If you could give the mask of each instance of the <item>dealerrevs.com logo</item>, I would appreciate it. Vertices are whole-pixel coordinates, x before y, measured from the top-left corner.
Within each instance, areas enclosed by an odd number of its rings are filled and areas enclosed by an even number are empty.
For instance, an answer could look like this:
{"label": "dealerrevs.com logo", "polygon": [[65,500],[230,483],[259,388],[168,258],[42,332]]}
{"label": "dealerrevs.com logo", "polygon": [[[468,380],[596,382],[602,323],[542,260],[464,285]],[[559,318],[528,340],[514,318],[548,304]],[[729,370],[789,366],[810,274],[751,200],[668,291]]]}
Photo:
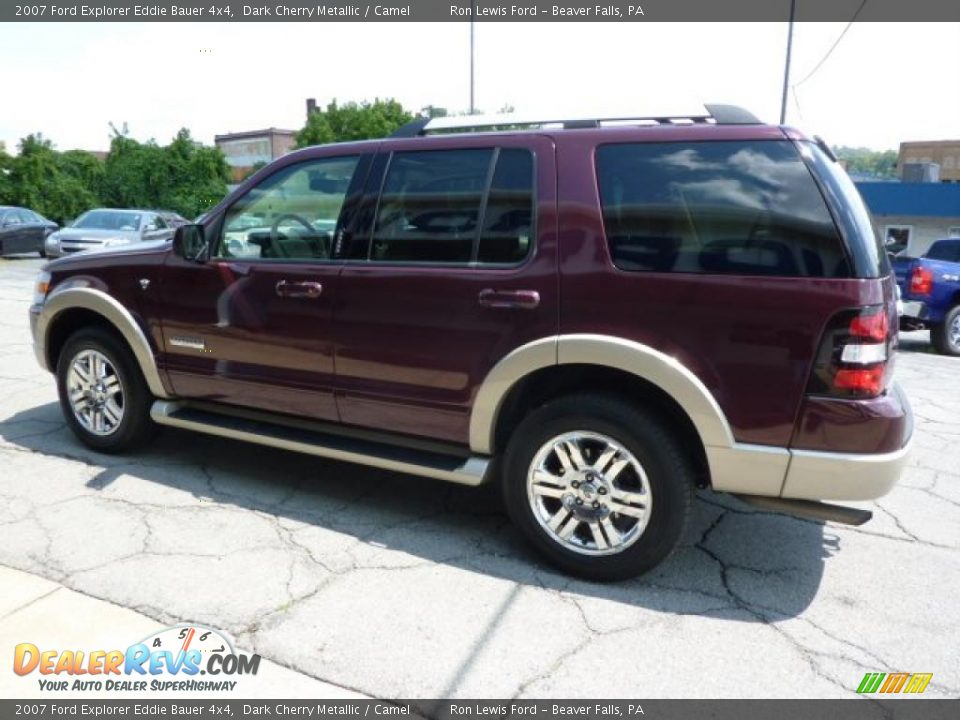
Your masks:
{"label": "dealerrevs.com logo", "polygon": [[222,632],[197,626],[177,626],[165,629],[121,650],[42,649],[32,643],[18,643],[14,649],[13,671],[19,676],[28,676],[37,672],[40,691],[114,691],[119,692],[166,691],[233,691],[237,685],[239,676],[257,675],[261,656],[235,652],[231,642]]}
{"label": "dealerrevs.com logo", "polygon": [[863,694],[877,693],[923,693],[932,678],[933,673],[919,673],[897,672],[892,673],[874,672],[868,672],[864,676],[856,692]]}

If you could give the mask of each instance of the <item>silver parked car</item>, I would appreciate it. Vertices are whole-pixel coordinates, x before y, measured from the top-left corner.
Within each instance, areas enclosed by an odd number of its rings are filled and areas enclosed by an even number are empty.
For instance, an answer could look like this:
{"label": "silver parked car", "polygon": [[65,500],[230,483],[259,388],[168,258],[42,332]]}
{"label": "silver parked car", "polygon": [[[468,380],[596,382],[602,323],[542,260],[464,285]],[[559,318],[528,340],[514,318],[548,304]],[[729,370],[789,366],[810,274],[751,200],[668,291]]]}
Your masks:
{"label": "silver parked car", "polygon": [[67,254],[99,248],[111,247],[149,240],[171,239],[175,229],[158,212],[145,210],[109,209],[93,209],[83,214],[68,226],[50,235],[45,241],[45,249],[47,256],[55,258]]}

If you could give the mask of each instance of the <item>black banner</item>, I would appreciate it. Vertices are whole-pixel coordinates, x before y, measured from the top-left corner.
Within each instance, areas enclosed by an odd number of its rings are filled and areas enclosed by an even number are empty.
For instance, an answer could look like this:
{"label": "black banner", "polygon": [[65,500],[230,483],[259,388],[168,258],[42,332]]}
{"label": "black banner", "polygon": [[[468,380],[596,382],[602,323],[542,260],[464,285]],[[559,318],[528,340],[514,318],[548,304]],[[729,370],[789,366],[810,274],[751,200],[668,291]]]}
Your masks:
{"label": "black banner", "polygon": [[[595,2],[583,0],[391,0],[381,3],[353,2],[341,0],[276,0],[237,2],[233,0],[125,0],[76,2],[67,0],[63,2],[3,3],[0,7],[0,21],[57,22],[245,22],[385,22],[412,21],[543,22],[566,21],[618,22],[696,21],[787,21],[790,11],[790,0],[602,0]],[[857,21],[960,21],[960,3],[953,0],[805,0],[796,3],[796,21],[849,21],[856,15]]]}

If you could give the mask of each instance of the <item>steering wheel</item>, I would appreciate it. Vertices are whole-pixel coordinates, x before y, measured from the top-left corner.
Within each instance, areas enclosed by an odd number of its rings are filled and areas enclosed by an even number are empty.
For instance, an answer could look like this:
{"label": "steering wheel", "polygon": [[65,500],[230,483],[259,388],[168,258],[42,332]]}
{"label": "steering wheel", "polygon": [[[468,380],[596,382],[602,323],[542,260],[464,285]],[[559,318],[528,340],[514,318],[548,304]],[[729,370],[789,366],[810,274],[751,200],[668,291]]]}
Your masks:
{"label": "steering wheel", "polygon": [[271,244],[275,244],[279,237],[279,226],[286,220],[292,220],[303,226],[307,231],[306,241],[311,244],[317,243],[320,247],[316,248],[321,254],[325,254],[329,251],[328,244],[330,239],[327,233],[322,233],[322,242],[318,244],[316,239],[321,235],[311,223],[303,217],[293,213],[285,213],[276,217],[271,226],[270,231]]}

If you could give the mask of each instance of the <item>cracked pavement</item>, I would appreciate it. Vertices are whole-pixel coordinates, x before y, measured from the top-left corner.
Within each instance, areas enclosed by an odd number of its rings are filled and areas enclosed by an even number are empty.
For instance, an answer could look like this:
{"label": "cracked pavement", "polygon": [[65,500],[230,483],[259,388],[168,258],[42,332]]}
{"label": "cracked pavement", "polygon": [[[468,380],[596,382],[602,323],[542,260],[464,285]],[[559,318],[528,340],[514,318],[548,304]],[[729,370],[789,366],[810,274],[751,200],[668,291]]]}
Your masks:
{"label": "cracked pavement", "polygon": [[197,622],[228,631],[243,646],[287,667],[344,688],[386,698],[471,697],[852,697],[865,671],[933,672],[926,696],[960,697],[960,360],[933,355],[924,332],[903,335],[896,373],[915,407],[916,447],[905,475],[892,493],[876,502],[856,504],[874,511],[874,520],[859,528],[813,522],[751,509],[726,495],[700,492],[688,538],[670,560],[651,574],[629,582],[603,585],[574,580],[542,566],[509,523],[491,489],[471,489],[169,429],[136,456],[100,456],[77,443],[61,419],[53,378],[36,365],[30,345],[27,310],[38,259],[0,259],[0,564],[42,576],[80,593],[111,601],[164,623]]}

